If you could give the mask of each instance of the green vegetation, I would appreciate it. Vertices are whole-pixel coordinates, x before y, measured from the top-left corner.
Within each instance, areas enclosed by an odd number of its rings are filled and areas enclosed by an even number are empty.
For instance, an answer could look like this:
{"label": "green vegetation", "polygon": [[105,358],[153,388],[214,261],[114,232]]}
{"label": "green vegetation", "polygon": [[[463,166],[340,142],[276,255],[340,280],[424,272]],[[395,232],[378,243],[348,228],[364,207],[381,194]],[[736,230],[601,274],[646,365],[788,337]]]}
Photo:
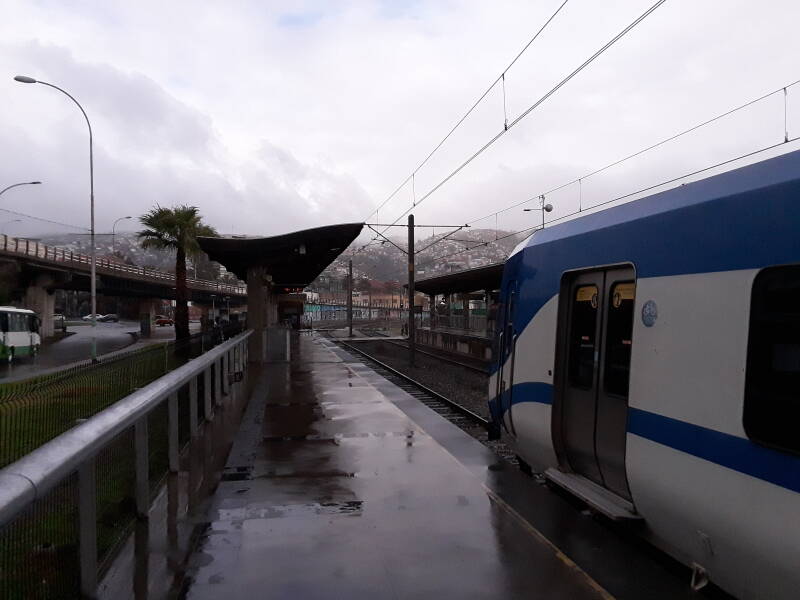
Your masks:
{"label": "green vegetation", "polygon": [[170,209],[157,206],[140,218],[140,222],[147,228],[138,233],[143,248],[154,248],[174,251],[176,255],[175,277],[176,285],[175,331],[177,340],[189,339],[188,292],[186,280],[186,256],[194,257],[202,254],[196,238],[201,237],[213,237],[218,235],[213,228],[203,223],[197,207],[183,205]]}
{"label": "green vegetation", "polygon": [[[0,467],[7,465],[72,427],[81,419],[86,419],[201,353],[203,343],[200,336],[194,336],[188,342],[163,344],[123,354],[98,364],[87,364],[23,381],[0,385]],[[28,598],[75,597],[77,593],[77,483],[73,475],[0,531],[0,598]],[[130,427],[96,457],[98,553],[101,564],[107,564],[129,531],[135,517],[133,431]],[[166,403],[162,403],[149,417],[151,491],[155,488],[167,470]],[[182,424],[188,421],[188,393],[182,392],[179,397]]]}

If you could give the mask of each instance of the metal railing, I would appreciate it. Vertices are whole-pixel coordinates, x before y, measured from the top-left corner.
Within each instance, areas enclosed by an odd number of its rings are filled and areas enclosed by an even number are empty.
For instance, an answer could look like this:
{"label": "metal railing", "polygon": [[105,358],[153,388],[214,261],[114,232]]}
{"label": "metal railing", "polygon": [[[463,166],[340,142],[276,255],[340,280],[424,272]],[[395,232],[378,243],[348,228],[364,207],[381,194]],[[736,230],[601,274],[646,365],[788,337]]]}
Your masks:
{"label": "metal railing", "polygon": [[[94,596],[100,579],[135,522],[147,520],[151,503],[165,474],[180,472],[181,448],[198,439],[213,425],[215,414],[238,402],[237,382],[242,381],[247,364],[247,340],[252,331],[247,331],[191,360],[60,435],[0,471],[0,597],[36,598]],[[190,496],[199,489],[196,485],[189,488]]]}
{"label": "metal railing", "polygon": [[242,331],[241,323],[233,323],[226,327],[197,333],[184,340],[150,345],[143,348],[121,351],[100,358],[99,363],[92,363],[90,359],[24,379],[8,381],[0,380],[0,468],[20,458],[75,425],[76,421],[86,419],[218,344]]}
{"label": "metal railing", "polygon": [[[0,252],[25,256],[61,264],[68,264],[73,267],[89,269],[91,262],[91,256],[59,248],[45,245],[32,240],[14,238],[4,235],[0,235]],[[143,281],[154,281],[175,284],[175,274],[142,266],[129,265],[106,259],[98,258],[96,262],[97,274],[115,275]],[[212,281],[187,277],[187,284],[190,289],[212,291],[227,295],[246,296],[246,286],[233,285]]]}

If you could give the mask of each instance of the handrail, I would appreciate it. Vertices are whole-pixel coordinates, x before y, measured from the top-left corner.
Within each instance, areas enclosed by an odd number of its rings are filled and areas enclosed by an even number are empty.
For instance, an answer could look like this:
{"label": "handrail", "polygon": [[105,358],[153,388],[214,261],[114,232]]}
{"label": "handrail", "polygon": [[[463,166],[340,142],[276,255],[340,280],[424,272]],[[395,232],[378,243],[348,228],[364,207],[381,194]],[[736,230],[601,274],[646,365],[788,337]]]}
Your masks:
{"label": "handrail", "polygon": [[[0,243],[0,251],[43,259],[60,263],[73,263],[90,265],[91,260],[88,255],[69,253],[62,249],[59,256],[58,248],[45,245],[35,242],[32,246],[29,241],[2,235],[2,243]],[[97,270],[126,273],[152,279],[158,279],[170,281],[175,281],[175,274],[145,267],[113,262],[107,259],[99,259],[97,263]],[[187,285],[191,287],[211,290],[240,295],[246,295],[246,287],[195,278],[187,278]],[[19,243],[24,240],[24,245]]]}
{"label": "handrail", "polygon": [[0,470],[0,527],[13,519],[30,504],[45,495],[84,463],[91,459],[119,434],[157,407],[164,400],[248,338],[252,333],[251,329],[227,341],[140,389],[76,426],[46,443],[20,459]]}

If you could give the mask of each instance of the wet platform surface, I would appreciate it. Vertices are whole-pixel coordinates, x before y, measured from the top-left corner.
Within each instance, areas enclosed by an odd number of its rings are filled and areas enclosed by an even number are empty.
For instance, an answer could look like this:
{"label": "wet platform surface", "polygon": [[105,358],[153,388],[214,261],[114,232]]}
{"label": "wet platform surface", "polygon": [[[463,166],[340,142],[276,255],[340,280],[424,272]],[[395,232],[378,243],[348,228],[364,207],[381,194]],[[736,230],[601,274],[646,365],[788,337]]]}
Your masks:
{"label": "wet platform surface", "polygon": [[483,445],[321,337],[301,335],[291,364],[274,364],[250,373],[256,383],[220,484],[207,509],[208,526],[192,559],[184,594],[189,598],[343,598],[526,598],[691,597],[687,581],[679,581],[640,550],[611,534],[580,510],[503,462]]}

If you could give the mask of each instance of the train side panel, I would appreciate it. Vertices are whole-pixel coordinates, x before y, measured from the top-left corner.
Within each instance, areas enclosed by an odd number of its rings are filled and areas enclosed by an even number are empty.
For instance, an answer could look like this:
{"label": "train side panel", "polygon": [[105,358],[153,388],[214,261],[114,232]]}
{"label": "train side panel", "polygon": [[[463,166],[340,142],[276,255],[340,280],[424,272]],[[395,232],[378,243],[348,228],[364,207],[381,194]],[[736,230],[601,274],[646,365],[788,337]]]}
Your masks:
{"label": "train side panel", "polygon": [[[626,465],[633,500],[657,543],[689,565],[695,562],[706,568],[712,580],[740,597],[792,598],[800,587],[800,494],[750,473],[768,472],[771,460],[792,462],[792,457],[759,446],[748,439],[742,423],[750,305],[753,282],[757,269],[638,280],[632,351]],[[645,327],[640,317],[642,304],[652,299],[658,307],[658,317],[652,327]]]}
{"label": "train side panel", "polygon": [[558,296],[552,296],[538,312],[519,335],[517,341],[513,404],[511,410],[516,436],[514,443],[515,450],[527,462],[538,469],[558,466],[553,444],[551,430],[551,417],[553,394],[553,381],[558,303]]}

